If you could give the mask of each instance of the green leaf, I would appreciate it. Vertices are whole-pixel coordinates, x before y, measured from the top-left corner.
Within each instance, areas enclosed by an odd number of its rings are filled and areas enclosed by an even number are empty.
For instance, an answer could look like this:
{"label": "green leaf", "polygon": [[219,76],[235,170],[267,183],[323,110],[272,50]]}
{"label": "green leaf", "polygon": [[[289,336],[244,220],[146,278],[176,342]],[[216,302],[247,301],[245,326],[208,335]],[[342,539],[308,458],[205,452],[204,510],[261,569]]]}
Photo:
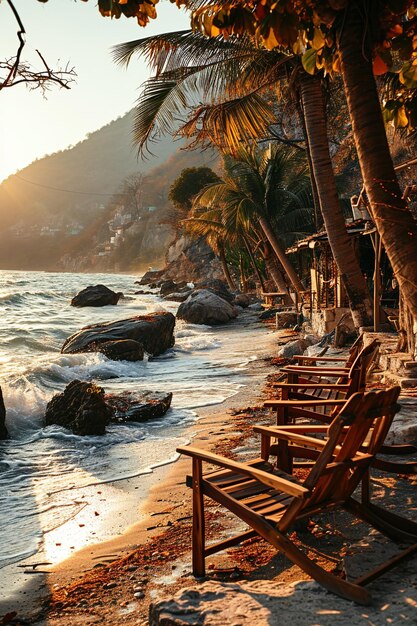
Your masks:
{"label": "green leaf", "polygon": [[407,88],[412,89],[417,88],[417,64],[410,62],[405,62],[399,74],[399,78],[402,84],[404,84]]}
{"label": "green leaf", "polygon": [[398,109],[399,105],[395,100],[388,100],[383,107],[383,116],[385,123],[387,123],[393,121],[395,116],[396,110]]}
{"label": "green leaf", "polygon": [[417,127],[417,97],[414,97],[412,100],[407,103],[407,112],[409,123],[409,128],[416,129]]}
{"label": "green leaf", "polygon": [[313,49],[308,49],[302,57],[301,61],[304,68],[306,72],[312,75],[315,73],[316,65],[317,50]]}

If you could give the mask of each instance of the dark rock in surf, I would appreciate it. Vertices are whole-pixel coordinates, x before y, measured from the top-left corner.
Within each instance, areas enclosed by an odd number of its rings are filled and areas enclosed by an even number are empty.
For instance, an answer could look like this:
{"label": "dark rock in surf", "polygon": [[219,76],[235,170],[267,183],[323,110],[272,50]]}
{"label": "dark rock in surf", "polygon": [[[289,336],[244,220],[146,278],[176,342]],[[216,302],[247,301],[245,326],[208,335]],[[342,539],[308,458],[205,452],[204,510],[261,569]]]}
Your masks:
{"label": "dark rock in surf", "polygon": [[47,405],[45,419],[45,426],[56,424],[70,430],[76,435],[105,435],[106,427],[109,423],[141,422],[162,417],[169,410],[172,399],[172,393],[168,392],[141,391],[137,392],[126,391],[119,394],[105,394],[102,388],[90,382],[75,380],[66,387],[63,393],[55,395]]}
{"label": "dark rock in surf", "polygon": [[175,340],[173,334],[175,323],[175,318],[173,314],[164,311],[120,320],[113,322],[101,323],[88,326],[71,336],[65,341],[61,350],[62,353],[73,353],[102,351],[100,347],[104,344],[108,354],[117,353],[117,347],[110,347],[110,343],[125,340],[132,340],[141,344],[146,352],[153,356],[158,356],[174,345]]}
{"label": "dark rock in surf", "polygon": [[178,287],[176,283],[172,280],[163,281],[160,287],[160,296],[163,297],[167,295],[176,291]]}
{"label": "dark rock in surf", "polygon": [[8,433],[7,429],[5,425],[6,415],[6,411],[3,398],[1,387],[0,388],[0,440],[5,439],[8,437]]}
{"label": "dark rock in surf", "polygon": [[164,300],[178,302],[183,302],[191,295],[192,291],[193,290],[187,289],[186,291],[182,292],[178,292],[172,293],[166,296],[165,296]]}
{"label": "dark rock in surf", "polygon": [[112,413],[105,401],[103,389],[93,383],[74,380],[66,387],[63,393],[55,395],[48,404],[46,408],[45,421],[45,425],[50,425],[55,424],[69,429],[77,435],[104,435],[106,427],[110,420]]}
{"label": "dark rock in surf", "polygon": [[124,392],[120,394],[106,394],[105,399],[112,412],[112,421],[119,422],[141,422],[162,417],[167,412],[170,407],[172,399],[172,393],[168,392],[140,391],[138,392]]}
{"label": "dark rock in surf", "polygon": [[189,323],[213,325],[225,324],[237,316],[237,310],[225,300],[208,290],[195,290],[187,299],[186,301],[180,304],[177,313],[177,318],[182,319]]}
{"label": "dark rock in surf", "polygon": [[139,281],[135,281],[136,284],[143,285],[149,285],[155,283],[162,278],[163,274],[163,270],[148,270],[142,277]]}
{"label": "dark rock in surf", "polygon": [[144,357],[144,350],[143,346],[140,342],[130,339],[107,341],[102,343],[98,343],[95,350],[102,353],[109,359],[119,361],[141,361]]}
{"label": "dark rock in surf", "polygon": [[99,284],[94,286],[88,286],[77,294],[71,301],[71,306],[78,307],[98,307],[110,305],[117,305],[118,302],[123,293],[119,292],[115,292],[103,285]]}

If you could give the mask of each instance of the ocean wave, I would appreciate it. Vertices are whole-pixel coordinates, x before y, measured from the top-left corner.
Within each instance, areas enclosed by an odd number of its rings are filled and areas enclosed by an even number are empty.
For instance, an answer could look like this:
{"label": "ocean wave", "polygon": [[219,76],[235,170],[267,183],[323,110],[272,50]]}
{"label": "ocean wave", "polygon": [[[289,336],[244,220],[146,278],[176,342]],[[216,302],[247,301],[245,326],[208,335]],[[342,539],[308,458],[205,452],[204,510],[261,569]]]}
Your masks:
{"label": "ocean wave", "polygon": [[46,301],[54,300],[61,297],[54,292],[48,292],[44,291],[36,292],[27,291],[22,293],[8,293],[0,295],[0,301],[4,304],[28,304],[31,302],[35,303],[38,305],[41,303],[38,301],[48,300]]}

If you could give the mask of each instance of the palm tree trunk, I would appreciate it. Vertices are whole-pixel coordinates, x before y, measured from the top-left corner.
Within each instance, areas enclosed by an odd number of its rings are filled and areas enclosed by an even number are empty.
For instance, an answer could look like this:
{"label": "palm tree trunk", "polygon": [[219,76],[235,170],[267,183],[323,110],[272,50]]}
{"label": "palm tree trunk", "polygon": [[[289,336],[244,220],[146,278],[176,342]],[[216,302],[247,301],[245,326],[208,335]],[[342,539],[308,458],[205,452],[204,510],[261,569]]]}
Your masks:
{"label": "palm tree trunk", "polygon": [[281,243],[280,243],[273,230],[269,221],[266,217],[262,216],[258,218],[258,220],[263,232],[274,251],[295,290],[297,294],[304,291],[304,287],[295,270],[290,261],[286,255]]}
{"label": "palm tree trunk", "polygon": [[304,112],[298,98],[297,105],[297,110],[298,116],[305,140],[307,151],[307,158],[312,190],[314,211],[314,221],[316,230],[319,231],[323,224],[323,219],[320,206],[320,202],[314,173],[308,136],[306,128]]}
{"label": "palm tree trunk", "polygon": [[240,275],[241,289],[243,293],[247,293],[247,280],[245,274],[243,258],[242,254],[240,252],[239,257],[239,263]]}
{"label": "palm tree trunk", "polygon": [[352,243],[347,231],[345,221],[339,201],[329,149],[328,141],[325,108],[321,82],[319,78],[310,76],[304,71],[299,84],[312,163],[323,218],[333,256],[336,263],[348,297],[353,320],[356,328],[360,326],[371,326],[373,317],[373,304]]}
{"label": "palm tree trunk", "polygon": [[222,242],[218,242],[219,257],[224,275],[229,288],[232,292],[236,290],[236,286],[230,274],[226,259],[225,253],[224,246]]}
{"label": "palm tree trunk", "polygon": [[289,306],[293,304],[293,302],[289,293],[287,285],[283,274],[278,266],[278,261],[269,242],[265,241],[261,249],[261,252],[264,259],[267,271],[275,284],[279,293],[285,293],[284,302],[285,305]]}
{"label": "palm tree trunk", "polygon": [[338,38],[338,47],[343,81],[360,165],[365,188],[369,199],[372,216],[400,287],[404,301],[412,316],[414,324],[414,334],[417,330],[417,224],[403,199],[393,166],[387,139],[372,67],[370,46],[365,36],[365,22],[360,10],[355,2],[349,2],[342,28]]}
{"label": "palm tree trunk", "polygon": [[256,263],[256,260],[249,244],[245,236],[243,236],[243,240],[254,270],[255,272],[261,287],[261,290],[265,292],[265,286],[263,278],[259,269]]}

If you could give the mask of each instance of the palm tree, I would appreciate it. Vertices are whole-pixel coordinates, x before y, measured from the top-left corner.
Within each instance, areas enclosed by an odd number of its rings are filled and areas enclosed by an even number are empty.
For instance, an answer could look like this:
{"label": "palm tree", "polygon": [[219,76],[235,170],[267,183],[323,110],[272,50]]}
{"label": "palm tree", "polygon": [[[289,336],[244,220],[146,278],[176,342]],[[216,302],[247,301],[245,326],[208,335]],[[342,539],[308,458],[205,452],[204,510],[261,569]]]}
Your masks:
{"label": "palm tree", "polygon": [[204,237],[207,243],[219,258],[221,263],[224,276],[229,287],[233,291],[237,288],[229,270],[226,257],[226,248],[232,244],[232,241],[235,245],[239,238],[237,233],[228,233],[221,219],[221,213],[220,208],[216,207],[197,214],[193,209],[191,216],[186,219],[182,222],[186,229],[193,237],[197,238]]}
{"label": "palm tree", "polygon": [[[339,201],[328,147],[323,96],[307,74],[294,59],[277,52],[256,48],[246,39],[237,41],[209,40],[198,33],[188,33],[183,31],[128,43],[116,48],[116,59],[127,64],[135,52],[146,55],[156,73],[146,84],[137,111],[135,130],[136,141],[142,146],[161,132],[169,130],[186,106],[193,111],[191,118],[181,128],[185,134],[194,135],[197,141],[209,140],[222,146],[226,142],[229,149],[236,150],[242,142],[248,143],[266,132],[273,119],[273,110],[262,98],[260,94],[281,82],[295,66],[312,163],[321,163],[310,172],[316,188],[331,247],[349,298],[355,326],[370,325],[372,317],[372,305],[368,290],[348,235]],[[261,217],[260,223],[278,258],[286,270],[296,291],[302,290],[303,286],[265,220]],[[212,103],[195,107],[195,93],[206,92]],[[316,127],[315,120],[321,121]]]}
{"label": "palm tree", "polygon": [[338,48],[340,56],[340,63],[359,161],[366,191],[370,201],[371,212],[386,252],[399,283],[402,295],[414,321],[414,332],[409,333],[410,349],[415,352],[416,345],[415,340],[417,321],[417,223],[408,209],[406,202],[403,198],[394,169],[388,143],[375,81],[372,68],[372,43],[368,21],[369,15],[364,20],[364,9],[358,2],[350,2],[346,9],[343,22],[338,38]]}
{"label": "palm tree", "polygon": [[[207,223],[213,216],[213,211],[217,211],[217,222],[223,224],[225,235],[231,242],[238,237],[248,246],[248,236],[251,231],[261,231],[282,256],[282,265],[289,277],[291,271],[288,267],[288,260],[284,252],[285,246],[290,244],[310,231],[313,223],[311,206],[311,192],[306,163],[294,149],[283,146],[272,146],[264,150],[240,150],[234,159],[229,157],[225,158],[225,174],[220,182],[209,185],[194,199],[192,222],[199,224],[203,219]],[[289,293],[284,278],[275,267],[274,279],[280,292]],[[267,247],[263,246],[264,257],[268,258],[270,251]],[[296,287],[303,287],[297,275]]]}
{"label": "palm tree", "polygon": [[336,263],[348,297],[353,320],[356,327],[371,325],[373,317],[373,304],[351,240],[347,232],[344,216],[342,210],[330,211],[329,207],[335,207],[340,206],[336,182],[333,172],[327,137],[327,129],[325,105],[321,81],[318,76],[309,76],[303,71],[299,86],[311,159],[321,210],[333,257]]}

